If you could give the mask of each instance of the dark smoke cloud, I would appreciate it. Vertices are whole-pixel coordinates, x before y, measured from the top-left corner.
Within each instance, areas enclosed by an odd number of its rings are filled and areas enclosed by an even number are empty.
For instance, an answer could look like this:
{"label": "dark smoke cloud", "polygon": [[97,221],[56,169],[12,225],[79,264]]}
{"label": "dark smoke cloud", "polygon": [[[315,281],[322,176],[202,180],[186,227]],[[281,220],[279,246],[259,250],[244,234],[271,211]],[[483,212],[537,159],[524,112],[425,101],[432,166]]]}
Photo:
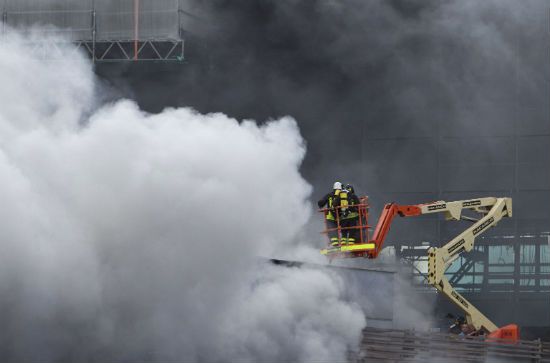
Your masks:
{"label": "dark smoke cloud", "polygon": [[[187,64],[98,65],[97,71],[112,87],[138,100],[140,108],[127,101],[106,110],[139,125],[133,136],[157,146],[159,160],[174,160],[161,152],[165,147],[139,132],[149,118],[139,110],[158,112],[169,106],[190,106],[203,113],[222,112],[238,119],[270,120],[289,114],[296,119],[308,149],[302,171],[318,196],[337,178],[356,183],[359,190],[373,195],[377,206],[398,196],[401,203],[437,199],[435,184],[437,166],[430,156],[438,152],[455,166],[440,173],[457,198],[465,186],[488,186],[484,193],[508,193],[508,165],[499,175],[479,176],[462,164],[465,159],[497,164],[515,155],[505,138],[518,128],[527,133],[547,133],[546,3],[537,1],[304,1],[232,0],[193,3],[192,9],[204,17],[206,25],[189,29]],[[71,140],[79,137],[77,129],[90,110],[74,110],[73,105],[93,105],[90,73],[77,71],[79,85],[62,78],[73,67],[47,69],[45,86],[37,89],[33,75],[45,74],[35,61],[16,68],[26,82],[8,81],[18,73],[5,72],[3,95],[26,94],[24,107],[16,107],[22,98],[12,99],[2,107],[4,141],[7,146],[17,128],[26,143],[14,155],[20,159],[3,158],[4,172],[18,182],[5,186],[3,241],[7,241],[3,276],[4,356],[17,360],[104,359],[177,360],[185,353],[192,359],[220,359],[220,351],[245,360],[257,357],[307,359],[312,352],[343,357],[346,343],[353,342],[362,321],[354,306],[341,302],[342,285],[339,279],[309,271],[295,277],[279,270],[258,276],[247,275],[242,294],[251,304],[251,320],[237,298],[226,308],[239,319],[202,325],[203,318],[219,311],[204,308],[197,301],[221,304],[230,293],[211,289],[197,281],[242,277],[223,268],[198,277],[181,266],[178,255],[193,260],[178,248],[181,211],[177,206],[166,222],[164,204],[173,201],[172,194],[160,192],[152,202],[136,206],[129,197],[125,208],[133,218],[123,219],[137,229],[128,234],[113,226],[117,208],[109,188],[132,193],[120,165],[144,151],[137,146],[131,156],[110,151],[126,141],[123,130],[104,148],[104,137],[91,138],[90,153],[81,154]],[[277,199],[265,195],[275,182],[288,180],[287,173],[274,175],[268,167],[262,180],[246,174],[236,184],[267,204],[286,200],[287,192],[298,187],[298,200],[309,195],[296,171],[302,150],[295,126],[283,126],[293,144],[280,147],[290,151],[288,167],[294,181]],[[266,299],[274,310],[282,300],[293,313],[280,321],[298,321],[296,332],[324,330],[327,334],[302,347],[282,332],[276,318],[257,330]],[[323,297],[327,290],[335,307],[349,326],[309,320],[312,297]],[[36,144],[44,132],[32,126],[38,119],[66,137],[68,151],[61,152],[55,143]],[[418,242],[411,229],[420,224],[422,238],[432,239],[431,224],[399,222],[407,228],[407,237]],[[298,307],[286,293],[306,291],[312,280],[319,282]],[[523,157],[546,163],[545,153],[532,146]],[[256,241],[259,235],[224,219],[225,212],[220,220]],[[146,242],[169,228],[160,251]],[[268,245],[279,243],[286,226],[261,225],[278,233]],[[27,181],[29,169],[49,181],[38,186]],[[182,282],[196,286],[189,301],[178,288]],[[223,337],[237,329],[263,332],[259,335]],[[185,314],[187,326],[180,325],[180,301],[196,315]],[[62,166],[68,159],[70,168],[62,173],[54,173],[44,165]],[[186,160],[186,154],[173,143],[176,165]],[[62,184],[68,179],[86,188],[66,191]],[[218,190],[215,176],[202,185],[207,191]],[[211,337],[215,335],[226,350],[212,351]],[[108,197],[97,199],[85,192],[90,189],[104,191]],[[446,139],[440,151],[434,141],[435,130]],[[179,191],[181,178],[173,177],[167,189]],[[166,185],[152,182],[145,191],[166,189]],[[38,236],[43,239],[50,248],[33,248]],[[97,153],[110,162],[100,166],[93,162]],[[203,229],[193,229],[192,241],[200,240]],[[458,141],[453,136],[492,136]],[[533,188],[539,187],[545,176],[534,176]],[[145,250],[130,248],[134,237]],[[313,313],[323,317],[326,309],[317,306]],[[110,117],[104,113],[95,116],[106,124]],[[56,107],[55,96],[70,99]],[[209,255],[202,245],[195,246],[202,256]],[[531,199],[519,194],[515,205]],[[300,204],[299,220],[309,212]],[[210,258],[191,261],[208,266]],[[190,163],[194,171],[202,173],[201,165]],[[288,225],[297,235],[295,218]],[[218,135],[220,144],[234,142]],[[89,238],[100,247],[89,249]],[[154,269],[143,269],[152,258]],[[52,325],[64,327],[52,335]],[[18,161],[28,162],[31,167],[24,169]],[[262,132],[249,125],[254,136]],[[148,165],[136,165],[137,173]],[[113,175],[105,183],[102,174]],[[256,290],[248,288],[263,280]],[[537,144],[546,150],[545,139]],[[45,210],[58,217],[47,218]],[[105,248],[113,240],[122,242]]]}
{"label": "dark smoke cloud", "polygon": [[[549,202],[550,129],[548,79],[548,2],[540,0],[439,1],[325,0],[298,1],[286,0],[217,0],[208,2],[188,1],[189,9],[205,19],[198,27],[197,20],[189,21],[186,65],[153,66],[132,65],[122,71],[109,66],[98,68],[99,73],[129,86],[133,95],[144,108],[157,111],[166,105],[191,105],[204,112],[222,111],[237,118],[266,119],[287,114],[295,117],[309,147],[302,169],[305,177],[314,187],[313,197],[323,194],[335,179],[354,182],[359,191],[370,195],[374,215],[385,202],[415,203],[440,199],[450,200],[490,195],[506,195],[514,198],[514,218],[503,222],[492,232],[498,235],[546,232],[550,223]],[[434,217],[420,220],[399,220],[393,228],[389,239],[413,243],[422,241],[443,242],[465,226],[443,226]]]}
{"label": "dark smoke cloud", "polygon": [[[167,105],[192,105],[202,111],[222,111],[238,118],[265,119],[289,114],[297,119],[309,147],[303,171],[317,189],[322,191],[335,177],[353,181],[369,192],[420,192],[433,196],[436,169],[431,156],[438,152],[446,162],[460,149],[462,161],[482,155],[483,160],[501,161],[506,157],[496,137],[509,135],[518,126],[534,132],[547,131],[545,70],[546,50],[545,2],[539,1],[460,1],[270,1],[220,1],[190,2],[189,8],[205,18],[201,28],[191,24],[187,52],[188,63],[182,66],[132,66],[123,74],[141,104],[148,109],[157,110]],[[460,189],[460,185],[489,185],[486,189],[502,189],[499,177],[472,176],[474,182],[468,181],[458,168],[441,172],[443,179],[459,178],[447,189]],[[442,137],[473,136],[492,136],[490,140],[472,140],[472,145],[458,145],[456,140],[445,141],[438,151],[433,138],[436,132]],[[389,142],[380,138],[411,137],[416,139]],[[99,72],[111,75],[114,69],[100,67]],[[414,179],[416,183],[404,183],[402,176]]]}

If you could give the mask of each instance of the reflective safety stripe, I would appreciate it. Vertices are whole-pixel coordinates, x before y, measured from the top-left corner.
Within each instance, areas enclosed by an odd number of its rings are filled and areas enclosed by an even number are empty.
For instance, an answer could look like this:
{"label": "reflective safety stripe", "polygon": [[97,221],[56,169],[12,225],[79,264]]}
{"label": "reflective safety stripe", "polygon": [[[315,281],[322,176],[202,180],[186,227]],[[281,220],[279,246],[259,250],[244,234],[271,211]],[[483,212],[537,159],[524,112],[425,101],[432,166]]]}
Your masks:
{"label": "reflective safety stripe", "polygon": [[329,249],[322,249],[320,252],[321,254],[326,255],[333,253],[344,252],[351,252],[356,251],[371,250],[375,249],[375,244],[373,243],[366,243],[364,244],[357,244],[346,246],[327,248]]}
{"label": "reflective safety stripe", "polygon": [[329,196],[327,205],[329,210],[326,215],[326,219],[329,220],[335,220],[335,217],[330,209],[332,209],[334,206],[334,198],[339,194],[340,190],[336,190],[334,193],[334,195]]}
{"label": "reflective safety stripe", "polygon": [[370,250],[375,248],[375,244],[373,243],[368,243],[364,244],[357,244],[346,246],[342,246],[341,249],[342,252],[349,251],[366,250]]}
{"label": "reflective safety stripe", "polygon": [[351,212],[346,216],[344,216],[340,219],[344,220],[356,218],[360,215],[356,212]]}

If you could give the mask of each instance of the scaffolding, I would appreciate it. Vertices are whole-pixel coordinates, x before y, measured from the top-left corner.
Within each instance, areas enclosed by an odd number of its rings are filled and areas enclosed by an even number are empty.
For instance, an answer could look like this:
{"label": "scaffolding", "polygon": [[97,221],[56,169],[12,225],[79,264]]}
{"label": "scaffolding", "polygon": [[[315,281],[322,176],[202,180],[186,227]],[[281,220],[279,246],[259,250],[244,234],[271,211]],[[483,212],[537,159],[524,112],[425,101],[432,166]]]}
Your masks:
{"label": "scaffolding", "polygon": [[3,38],[8,28],[32,30],[44,35],[43,39],[33,42],[32,47],[36,54],[47,59],[56,59],[64,53],[59,50],[68,46],[87,55],[95,62],[122,61],[184,61],[184,26],[190,15],[182,9],[184,0],[5,0],[0,0],[0,8]]}

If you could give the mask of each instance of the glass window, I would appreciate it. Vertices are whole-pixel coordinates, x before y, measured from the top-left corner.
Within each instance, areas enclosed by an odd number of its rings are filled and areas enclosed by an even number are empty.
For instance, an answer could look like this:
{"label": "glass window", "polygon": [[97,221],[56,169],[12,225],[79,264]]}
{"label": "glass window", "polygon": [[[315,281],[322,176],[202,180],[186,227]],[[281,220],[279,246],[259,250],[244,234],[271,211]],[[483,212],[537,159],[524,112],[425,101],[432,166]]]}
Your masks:
{"label": "glass window", "polygon": [[512,265],[498,266],[500,265],[490,265],[489,268],[489,272],[492,273],[510,273],[514,272],[514,266]]}
{"label": "glass window", "polygon": [[544,244],[546,245],[541,245],[541,252],[540,250],[541,258],[541,263],[546,264],[550,264],[550,244]]}
{"label": "glass window", "polygon": [[474,283],[477,284],[482,284],[483,282],[483,276],[481,275],[475,275],[474,278]]}
{"label": "glass window", "polygon": [[520,245],[520,263],[524,264],[525,263],[535,263],[535,257],[536,245]]}
{"label": "glass window", "polygon": [[446,271],[448,273],[455,273],[461,266],[465,261],[464,260],[462,257],[460,257],[452,263]]}
{"label": "glass window", "polygon": [[535,280],[533,279],[520,279],[520,285],[523,286],[534,286],[535,284]]}
{"label": "glass window", "polygon": [[533,274],[536,272],[536,268],[535,265],[524,265],[520,266],[520,273],[523,274]]}
{"label": "glass window", "polygon": [[512,279],[490,279],[487,281],[491,284],[513,284],[514,282],[514,280]]}
{"label": "glass window", "polygon": [[507,245],[502,245],[498,246],[489,246],[489,264],[514,264],[514,250],[513,246]]}

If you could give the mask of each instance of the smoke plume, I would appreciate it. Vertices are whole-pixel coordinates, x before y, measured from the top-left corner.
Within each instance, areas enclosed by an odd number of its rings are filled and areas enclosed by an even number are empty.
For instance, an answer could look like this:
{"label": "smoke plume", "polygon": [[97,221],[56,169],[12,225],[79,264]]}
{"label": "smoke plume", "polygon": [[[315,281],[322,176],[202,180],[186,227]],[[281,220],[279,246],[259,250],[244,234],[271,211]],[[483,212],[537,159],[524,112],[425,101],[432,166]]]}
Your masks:
{"label": "smoke plume", "polygon": [[53,62],[40,61],[23,44],[33,40],[12,33],[0,43],[0,176],[3,191],[0,195],[0,246],[2,250],[0,318],[2,325],[0,352],[1,361],[280,361],[345,359],[348,349],[356,344],[366,319],[357,305],[343,301],[343,279],[319,270],[275,267],[259,263],[257,258],[291,248],[312,212],[307,200],[312,189],[298,171],[306,150],[295,120],[288,116],[259,125],[253,121],[239,122],[220,113],[202,114],[188,108],[168,108],[157,114],[144,113],[132,100],[119,99],[107,104],[98,103],[102,90],[93,74],[90,62],[79,57]]}
{"label": "smoke plume", "polygon": [[[197,20],[186,22],[186,66],[158,65],[153,69],[139,66],[124,68],[112,65],[101,66],[98,72],[112,80],[119,74],[121,84],[129,85],[142,108],[156,110],[167,105],[190,105],[202,111],[218,110],[235,117],[260,119],[289,114],[295,116],[308,145],[308,152],[301,170],[315,188],[315,195],[321,195],[336,178],[356,183],[356,189],[371,196],[371,200],[377,210],[386,202],[416,203],[444,198],[452,200],[515,191],[517,214],[533,220],[530,225],[545,230],[549,218],[544,208],[532,207],[534,194],[548,185],[548,177],[539,172],[548,166],[548,153],[536,151],[545,148],[550,125],[548,114],[548,2],[540,0],[515,1],[511,0],[465,1],[413,0],[388,1],[384,0],[301,1],[287,0],[215,0],[206,2],[186,0],[188,9],[203,18],[201,25],[209,30],[196,26]],[[403,240],[417,241],[438,238],[433,222],[416,229],[418,222],[410,222],[398,236]],[[497,166],[517,159],[519,163],[537,163],[531,167],[522,166],[516,182],[511,176],[509,166]],[[516,152],[511,146],[515,134],[521,135]]]}

